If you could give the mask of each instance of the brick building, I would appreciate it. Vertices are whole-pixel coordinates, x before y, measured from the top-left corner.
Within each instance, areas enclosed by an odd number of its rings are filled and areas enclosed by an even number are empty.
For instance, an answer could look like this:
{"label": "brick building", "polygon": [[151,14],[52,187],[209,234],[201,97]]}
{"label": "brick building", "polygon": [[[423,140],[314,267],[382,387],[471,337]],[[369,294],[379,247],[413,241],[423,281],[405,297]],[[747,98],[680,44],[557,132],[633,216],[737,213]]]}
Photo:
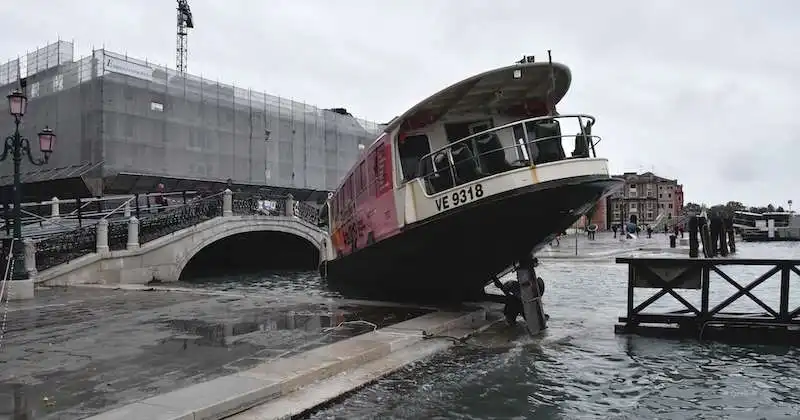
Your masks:
{"label": "brick building", "polygon": [[574,223],[572,227],[575,228],[582,228],[591,224],[596,224],[601,231],[606,230],[610,227],[609,220],[607,213],[607,200],[603,199],[596,204],[595,210],[591,220],[589,221],[586,216],[583,216]]}
{"label": "brick building", "polygon": [[624,187],[606,198],[606,209],[607,225],[618,224],[623,221],[636,223],[642,225],[648,224],[655,226],[660,214],[665,214],[658,225],[662,227],[664,222],[670,225],[670,220],[676,219],[681,215],[684,202],[684,198],[682,186],[677,180],[660,177],[650,172],[638,174],[631,171],[615,177],[625,181]]}

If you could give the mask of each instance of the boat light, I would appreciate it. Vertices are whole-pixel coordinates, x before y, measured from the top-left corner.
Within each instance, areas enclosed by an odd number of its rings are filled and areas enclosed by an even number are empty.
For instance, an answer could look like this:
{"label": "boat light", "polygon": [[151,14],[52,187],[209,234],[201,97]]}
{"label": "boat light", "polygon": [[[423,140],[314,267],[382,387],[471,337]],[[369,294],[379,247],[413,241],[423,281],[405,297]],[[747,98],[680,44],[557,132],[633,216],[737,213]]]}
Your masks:
{"label": "boat light", "polygon": [[522,70],[520,69],[515,69],[513,72],[513,78],[516,79],[521,79],[522,75]]}

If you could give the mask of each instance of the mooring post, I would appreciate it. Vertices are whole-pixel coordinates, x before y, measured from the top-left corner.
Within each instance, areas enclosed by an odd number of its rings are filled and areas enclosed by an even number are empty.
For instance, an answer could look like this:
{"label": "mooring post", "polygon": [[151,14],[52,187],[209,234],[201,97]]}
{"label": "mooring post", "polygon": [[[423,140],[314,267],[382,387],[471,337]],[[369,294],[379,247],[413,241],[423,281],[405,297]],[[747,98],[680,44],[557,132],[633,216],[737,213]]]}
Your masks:
{"label": "mooring post", "polygon": [[29,278],[34,278],[38,273],[36,266],[36,244],[31,238],[27,238],[23,240],[24,246],[24,255],[26,268]]}
{"label": "mooring post", "polygon": [[134,216],[129,219],[128,232],[128,238],[126,246],[128,250],[138,249],[140,245],[139,242],[139,220]]}
{"label": "mooring post", "polygon": [[704,257],[709,258],[713,255],[710,252],[710,237],[708,221],[707,217],[700,216],[698,219],[698,224],[700,240],[702,244],[703,248]]}
{"label": "mooring post", "polygon": [[233,215],[232,206],[232,196],[233,192],[229,189],[225,189],[223,193],[223,217],[229,217]]}
{"label": "mooring post", "polygon": [[52,197],[51,202],[51,217],[52,219],[56,219],[60,218],[60,206],[59,199],[56,197]]}
{"label": "mooring post", "polygon": [[98,221],[96,228],[96,252],[100,254],[105,253],[109,251],[108,240],[108,219],[103,218]]}
{"label": "mooring post", "polygon": [[719,230],[720,228],[719,237],[719,247],[720,255],[724,257],[728,256],[729,253],[727,239],[727,234],[726,219],[720,217],[719,224]]}
{"label": "mooring post", "polygon": [[699,255],[699,242],[698,238],[699,230],[699,221],[697,216],[695,214],[689,218],[688,222],[689,238],[689,254],[690,258],[697,258]]}
{"label": "mooring post", "polygon": [[18,383],[12,384],[13,392],[13,420],[31,420],[33,419],[31,411],[28,406],[27,398],[25,396],[23,385]]}
{"label": "mooring post", "polygon": [[707,253],[709,257],[714,257],[718,255],[718,248],[720,233],[720,227],[721,221],[718,215],[713,215],[709,217],[709,227],[710,235],[709,252]]}
{"label": "mooring post", "polygon": [[735,243],[735,231],[733,225],[733,218],[728,216],[725,220],[726,231],[728,242],[729,251],[731,254],[736,252]]}

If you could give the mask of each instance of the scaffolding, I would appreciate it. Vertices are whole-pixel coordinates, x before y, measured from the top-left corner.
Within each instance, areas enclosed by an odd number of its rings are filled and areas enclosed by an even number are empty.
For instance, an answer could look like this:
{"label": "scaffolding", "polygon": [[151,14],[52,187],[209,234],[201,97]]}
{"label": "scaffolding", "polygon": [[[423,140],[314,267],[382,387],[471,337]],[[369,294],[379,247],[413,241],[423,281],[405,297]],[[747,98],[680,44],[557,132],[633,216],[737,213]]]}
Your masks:
{"label": "scaffolding", "polygon": [[[0,82],[8,92],[22,82],[29,98],[28,114],[24,118],[23,135],[32,136],[47,124],[58,134],[58,143],[49,163],[39,170],[49,171],[48,179],[58,175],[54,168],[91,168],[79,176],[107,183],[110,178],[126,174],[213,181],[322,191],[334,189],[356,160],[360,144],[370,144],[382,130],[382,125],[353,117],[342,111],[326,110],[291,100],[191,75],[102,49],[94,49],[89,56],[73,59],[73,43],[60,41],[26,55],[27,61],[11,60],[0,67]],[[13,120],[0,118],[0,132],[11,133]],[[0,165],[0,184],[8,184],[10,168]],[[0,102],[0,112],[6,112],[7,104]]]}

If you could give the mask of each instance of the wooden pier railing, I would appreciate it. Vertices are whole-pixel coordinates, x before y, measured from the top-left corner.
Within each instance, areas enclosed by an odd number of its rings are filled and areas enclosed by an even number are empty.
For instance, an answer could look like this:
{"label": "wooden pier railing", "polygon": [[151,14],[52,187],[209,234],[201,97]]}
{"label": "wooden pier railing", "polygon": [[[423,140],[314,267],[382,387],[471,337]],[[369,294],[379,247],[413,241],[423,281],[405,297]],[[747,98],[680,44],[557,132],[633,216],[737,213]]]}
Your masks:
{"label": "wooden pier railing", "polygon": [[[800,260],[786,259],[721,259],[699,258],[617,258],[615,262],[628,265],[627,312],[615,329],[616,333],[632,333],[657,336],[674,335],[700,338],[744,340],[750,342],[774,341],[800,343],[800,306],[791,305],[790,294],[794,287],[800,287]],[[768,300],[756,296],[752,290],[775,276],[779,278],[779,289]],[[681,309],[659,312],[646,310],[667,295],[671,296],[680,303]],[[712,281],[730,285],[733,289],[729,294],[713,296],[719,302],[712,305],[710,290]],[[735,312],[729,309],[734,303],[747,299],[753,301],[760,309],[754,312]],[[735,268],[744,266],[763,268],[763,274],[754,278],[731,273]],[[636,289],[655,289],[656,293],[640,302],[635,302]],[[700,303],[697,307],[685,295],[687,290],[700,290]]]}

